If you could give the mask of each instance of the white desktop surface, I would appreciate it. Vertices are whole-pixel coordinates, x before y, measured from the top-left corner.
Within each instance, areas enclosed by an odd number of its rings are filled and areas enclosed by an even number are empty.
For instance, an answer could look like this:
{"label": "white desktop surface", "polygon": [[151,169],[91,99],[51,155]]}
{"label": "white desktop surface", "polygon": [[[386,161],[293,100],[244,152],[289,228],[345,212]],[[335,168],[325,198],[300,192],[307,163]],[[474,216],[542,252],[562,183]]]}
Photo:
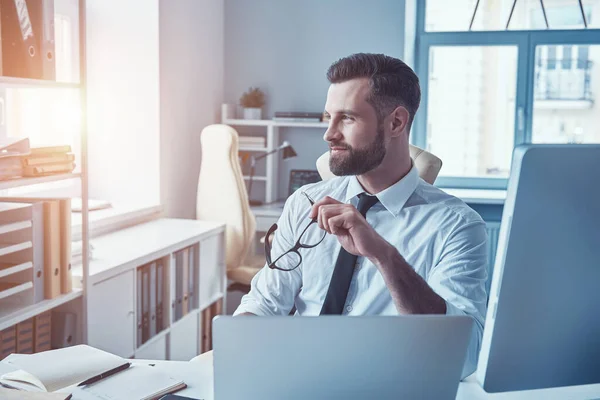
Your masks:
{"label": "white desktop surface", "polygon": [[[460,382],[456,400],[514,400],[555,399],[587,400],[600,398],[600,384],[524,391],[487,394],[478,384],[474,374]],[[177,393],[182,395],[205,400],[213,400],[213,379],[212,352],[207,352],[190,362],[170,361],[145,361],[153,364],[175,377],[182,378],[189,387]],[[139,359],[134,362],[141,362]]]}
{"label": "white desktop surface", "polygon": [[[491,394],[484,392],[477,382],[474,374],[459,384],[456,400],[526,400],[549,399],[589,400],[600,398],[600,384],[534,390]],[[146,363],[151,364],[173,377],[182,379],[189,387],[175,393],[196,399],[213,400],[213,377],[212,352],[207,352],[190,362],[179,361],[147,360],[130,360],[135,363]],[[0,374],[14,370],[15,368],[7,364],[0,362]]]}

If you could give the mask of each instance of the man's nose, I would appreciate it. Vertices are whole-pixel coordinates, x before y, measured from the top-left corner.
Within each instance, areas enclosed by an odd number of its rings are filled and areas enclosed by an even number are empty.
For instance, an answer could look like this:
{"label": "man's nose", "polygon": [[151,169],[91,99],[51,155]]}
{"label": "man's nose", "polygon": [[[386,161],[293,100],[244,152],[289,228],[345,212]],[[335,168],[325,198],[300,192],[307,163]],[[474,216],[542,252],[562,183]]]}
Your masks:
{"label": "man's nose", "polygon": [[341,132],[337,128],[337,124],[334,124],[332,120],[331,122],[330,120],[328,128],[324,134],[323,139],[328,142],[334,142],[339,141],[342,137],[342,136]]}

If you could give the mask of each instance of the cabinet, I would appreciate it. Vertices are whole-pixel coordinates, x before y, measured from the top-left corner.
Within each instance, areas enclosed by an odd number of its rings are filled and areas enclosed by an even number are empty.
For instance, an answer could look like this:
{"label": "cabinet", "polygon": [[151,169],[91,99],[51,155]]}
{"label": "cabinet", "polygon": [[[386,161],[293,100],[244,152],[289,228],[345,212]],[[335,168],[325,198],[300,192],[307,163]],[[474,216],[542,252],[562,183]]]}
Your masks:
{"label": "cabinet", "polygon": [[[201,312],[219,300],[224,299],[226,292],[226,269],[224,259],[224,225],[216,222],[162,218],[98,237],[93,240],[94,258],[90,263],[90,291],[88,313],[88,344],[124,357],[151,359],[188,360],[201,353],[202,331]],[[155,288],[140,278],[148,268],[160,264],[164,271],[161,294],[164,301],[163,314],[160,318],[163,324],[157,324],[151,334],[143,330],[143,314],[149,312],[146,324],[156,323],[154,310],[159,309],[156,302],[145,300],[139,286]],[[74,269],[73,275],[81,281],[82,269]],[[183,263],[176,260],[184,253],[190,256]],[[190,294],[185,305],[182,293]],[[147,310],[140,302],[152,305]],[[158,282],[155,271],[155,278],[150,280]]]}
{"label": "cabinet", "polygon": [[128,271],[114,277],[92,285],[90,289],[88,305],[88,318],[90,322],[88,328],[88,342],[93,346],[123,357],[129,357],[134,353],[135,333],[135,327],[134,298],[132,290],[134,286],[134,271]]}

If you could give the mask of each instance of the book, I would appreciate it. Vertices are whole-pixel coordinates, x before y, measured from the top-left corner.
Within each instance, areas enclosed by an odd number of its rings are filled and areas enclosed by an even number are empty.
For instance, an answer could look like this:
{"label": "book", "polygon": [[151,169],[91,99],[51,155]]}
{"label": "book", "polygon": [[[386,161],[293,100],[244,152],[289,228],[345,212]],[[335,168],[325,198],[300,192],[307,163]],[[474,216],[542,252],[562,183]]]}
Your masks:
{"label": "book", "polygon": [[21,390],[18,390],[3,388],[0,387],[0,399],[7,400],[69,400],[72,398],[72,394],[58,393],[36,392],[25,392]]}
{"label": "book", "polygon": [[51,164],[74,161],[74,154],[64,153],[57,154],[41,154],[30,156],[23,156],[22,161],[23,166],[34,166],[47,164]]}
{"label": "book", "polygon": [[63,145],[61,146],[53,146],[41,147],[31,148],[30,151],[31,155],[35,156],[36,155],[49,155],[57,153],[71,153],[71,146],[69,145]]}
{"label": "book", "polygon": [[73,171],[76,165],[72,162],[66,162],[64,163],[48,164],[36,166],[27,166],[23,168],[23,175],[27,177],[39,176],[47,174],[60,173],[68,173]]}
{"label": "book", "polygon": [[[133,364],[131,367],[107,379],[89,386],[77,387],[71,392],[75,399],[86,399],[90,398],[97,399],[126,400],[138,399],[141,400],[151,400],[158,399],[165,395],[179,391],[188,386],[180,379],[174,378],[149,365]],[[61,390],[62,393],[68,390]]]}
{"label": "book", "polygon": [[0,375],[0,381],[3,385],[27,391],[52,392],[69,387],[117,368],[122,368],[129,363],[124,359],[110,353],[85,345],[79,345],[33,354],[12,354],[1,362],[14,366],[17,370]]}
{"label": "book", "polygon": [[275,118],[315,118],[319,120],[321,120],[323,115],[322,112],[285,112],[277,111],[274,115]]}
{"label": "book", "polygon": [[86,345],[77,345],[30,355],[12,354],[2,362],[18,369],[0,376],[0,384],[21,390],[22,397],[15,397],[26,399],[25,394],[29,392],[39,394],[64,394],[66,400],[70,394],[76,399],[152,400],[188,387],[181,379],[174,378],[150,365],[132,364],[120,357]]}

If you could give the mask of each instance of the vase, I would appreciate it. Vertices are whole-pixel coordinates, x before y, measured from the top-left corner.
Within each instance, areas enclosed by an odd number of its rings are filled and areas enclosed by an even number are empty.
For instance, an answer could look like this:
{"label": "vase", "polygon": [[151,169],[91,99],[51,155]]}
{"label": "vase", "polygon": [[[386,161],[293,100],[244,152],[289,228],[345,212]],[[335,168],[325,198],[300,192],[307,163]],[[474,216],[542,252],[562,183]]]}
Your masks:
{"label": "vase", "polygon": [[246,107],[245,106],[243,116],[244,114],[244,119],[251,120],[260,120],[262,116],[262,109],[260,108],[250,108]]}

